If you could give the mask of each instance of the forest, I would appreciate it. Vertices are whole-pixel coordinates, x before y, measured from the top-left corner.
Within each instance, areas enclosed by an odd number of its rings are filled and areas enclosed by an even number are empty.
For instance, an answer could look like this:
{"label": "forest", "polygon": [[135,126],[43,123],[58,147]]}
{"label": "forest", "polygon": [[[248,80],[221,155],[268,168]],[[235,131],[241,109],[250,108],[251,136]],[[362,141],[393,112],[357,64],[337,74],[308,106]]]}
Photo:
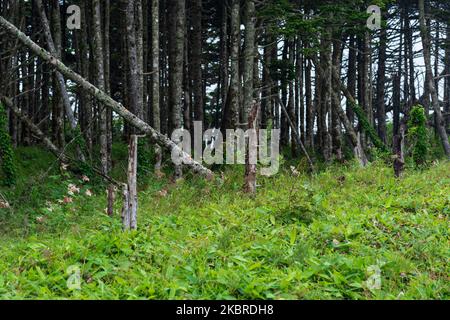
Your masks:
{"label": "forest", "polygon": [[0,300],[68,299],[103,300],[444,300],[450,299],[449,239],[450,185],[450,0],[437,0],[0,0]]}

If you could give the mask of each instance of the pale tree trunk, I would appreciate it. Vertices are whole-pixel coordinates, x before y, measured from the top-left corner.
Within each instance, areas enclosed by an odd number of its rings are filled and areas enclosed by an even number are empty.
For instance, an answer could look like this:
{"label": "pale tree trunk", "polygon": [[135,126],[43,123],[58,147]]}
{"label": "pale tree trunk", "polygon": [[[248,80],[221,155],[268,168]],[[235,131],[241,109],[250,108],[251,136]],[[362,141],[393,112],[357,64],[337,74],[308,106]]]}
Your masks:
{"label": "pale tree trunk", "polygon": [[260,107],[259,103],[254,102],[253,106],[248,114],[248,129],[253,130],[255,137],[249,139],[249,147],[246,153],[245,178],[244,192],[250,194],[256,194],[256,190],[257,186],[256,182],[257,178],[257,166],[254,160],[255,160],[258,148],[259,126],[258,118],[259,118]]}
{"label": "pale tree trunk", "polygon": [[[55,139],[61,148],[65,148],[65,120],[64,109],[67,109],[67,106],[70,106],[68,92],[61,92],[60,88],[62,83],[57,74],[53,74],[53,87],[54,89],[52,93],[53,116],[55,117],[55,133],[54,131]],[[51,29],[53,32],[53,40],[57,56],[62,59],[62,32],[61,23],[60,6],[59,1],[53,0],[51,3]],[[70,120],[70,115],[67,116]],[[75,123],[75,117],[73,119]]]}
{"label": "pale tree trunk", "polygon": [[137,230],[137,214],[138,204],[137,181],[137,159],[138,139],[138,135],[131,135],[130,138],[128,156],[127,183],[123,185],[123,199],[122,218],[123,228],[126,232],[126,230]]}
{"label": "pale tree trunk", "polygon": [[385,77],[386,69],[386,57],[387,33],[386,28],[382,28],[380,36],[379,57],[378,65],[377,84],[377,94],[376,98],[377,108],[378,134],[383,143],[387,144],[386,114],[385,101],[385,95],[386,75]]}
{"label": "pale tree trunk", "polygon": [[[170,18],[171,20],[171,30],[173,33],[169,40],[170,53],[169,54],[170,57],[169,84],[170,124],[171,130],[180,129],[182,128],[182,114],[183,80],[185,29],[186,24],[185,5],[185,0],[172,0],[172,10]],[[175,165],[174,179],[177,180],[182,178],[182,170],[181,166]]]}
{"label": "pale tree trunk", "polygon": [[312,64],[310,59],[307,59],[305,63],[306,64],[305,71],[305,89],[306,111],[306,147],[310,150],[314,148],[314,121],[315,117],[313,101],[312,88],[312,78],[311,76]]}
{"label": "pale tree trunk", "polygon": [[229,56],[228,45],[229,41],[228,32],[228,17],[227,0],[225,0],[220,4],[221,12],[220,47],[220,61],[222,62],[220,68],[220,85],[221,91],[222,117],[222,122],[224,128],[225,126],[227,113],[227,109],[228,103],[227,98],[229,87],[229,73],[228,66]]}
{"label": "pale tree trunk", "polygon": [[231,38],[230,42],[231,53],[230,57],[231,61],[231,78],[227,100],[227,110],[224,121],[225,127],[224,129],[235,129],[239,122],[239,109],[240,101],[239,97],[240,77],[239,58],[240,38],[240,0],[232,0],[231,11]]}
{"label": "pale tree trunk", "polygon": [[[159,31],[160,33],[159,20],[159,0],[151,0],[152,26],[152,73],[151,77],[152,95],[153,125],[154,129],[161,132],[161,124],[160,101],[160,71],[159,64],[160,56],[159,52],[160,48],[160,38]],[[155,148],[156,159],[155,166],[155,171],[158,175],[161,171],[162,159],[162,151],[159,145],[156,145]]]}
{"label": "pale tree trunk", "polygon": [[[356,45],[356,37],[351,34],[349,42],[349,56],[348,61],[347,82],[347,86],[350,93],[355,97],[356,95],[356,84],[357,76],[356,78],[357,70],[356,64],[357,62],[357,51],[355,47]],[[351,105],[347,102],[346,110],[347,116],[349,120],[353,125],[354,122],[354,114]]]}
{"label": "pale tree trunk", "polygon": [[[101,24],[101,9],[99,0],[92,0],[93,24],[93,43],[94,47],[93,54],[94,61],[96,65],[96,79],[99,90],[105,92],[106,88],[105,83],[104,54],[103,45],[103,40]],[[98,107],[100,134],[100,152],[101,168],[104,174],[108,174],[109,172],[108,164],[107,125],[107,120],[108,120],[106,107],[99,103]]]}
{"label": "pale tree trunk", "polygon": [[192,72],[192,85],[194,100],[194,120],[204,122],[203,99],[203,83],[202,60],[202,48],[203,44],[202,37],[202,0],[194,0],[192,3],[192,13],[191,17],[192,21],[192,64],[191,68]]}
{"label": "pale tree trunk", "polygon": [[[105,91],[109,96],[111,93],[111,71],[110,62],[111,64],[110,41],[110,11],[111,9],[110,4],[110,0],[105,0],[104,5],[104,35],[103,39],[104,43],[104,69],[105,87]],[[112,168],[112,148],[113,138],[112,127],[113,113],[111,109],[106,110],[107,115],[106,119],[107,143],[107,155],[108,167],[110,171]]]}
{"label": "pale tree trunk", "polygon": [[331,107],[331,91],[332,71],[331,73],[332,62],[330,34],[330,30],[328,28],[322,35],[321,43],[320,60],[321,66],[322,68],[320,74],[320,104],[319,121],[318,125],[320,133],[321,149],[325,161],[329,161],[331,158],[331,136],[328,131],[327,121],[327,117]]}
{"label": "pale tree trunk", "polygon": [[128,0],[126,10],[127,34],[128,61],[129,71],[128,75],[129,79],[129,87],[130,107],[134,114],[141,119],[143,119],[143,110],[142,73],[142,66],[138,51],[138,36],[136,30],[136,13],[135,15],[136,0]]}
{"label": "pale tree trunk", "polygon": [[[296,118],[295,107],[295,90],[294,92],[295,81],[290,79],[288,86],[288,104],[287,106],[290,118],[296,131],[298,132],[298,119]],[[292,38],[288,43],[289,62],[290,66],[295,66],[295,42]],[[294,130],[291,129],[290,136],[291,148],[293,157],[295,157],[296,151],[295,135]]]}
{"label": "pale tree trunk", "polygon": [[[42,3],[42,0],[36,0],[36,3],[41,19],[44,33],[49,50],[52,55],[57,58],[61,58],[60,54],[59,54],[51,33],[50,25],[45,12],[45,9]],[[75,129],[77,124],[70,104],[70,101],[65,82],[64,77],[57,71],[56,75],[59,91],[63,100],[64,105],[67,118],[72,129]],[[59,10],[59,5],[53,10]]]}
{"label": "pale tree trunk", "polygon": [[445,57],[445,69],[444,74],[448,76],[445,77],[444,84],[444,98],[445,104],[444,108],[446,123],[446,125],[447,129],[450,125],[450,70],[450,22],[447,26],[446,40]]}
{"label": "pale tree trunk", "polygon": [[[61,163],[66,164],[74,163],[74,167],[79,166],[80,159],[75,160],[69,157],[65,152],[65,150],[58,148],[46,135],[39,127],[40,126],[34,124],[32,120],[25,115],[24,115],[22,111],[15,107],[11,99],[4,96],[0,96],[0,100],[13,114],[25,124],[33,135],[40,140],[41,140],[44,145]],[[110,177],[104,174],[99,170],[93,167],[91,167],[94,173],[110,182],[112,186],[119,186],[119,183]],[[84,164],[89,165],[85,161]]]}
{"label": "pale tree trunk", "polygon": [[[340,88],[332,86],[331,91],[331,96],[332,100],[331,104],[332,122],[332,146],[334,155],[338,161],[343,161],[343,155],[341,137],[341,131],[340,120],[338,110],[341,106],[341,97]],[[332,62],[333,68],[339,70],[338,74],[333,73],[332,77],[340,76],[341,74],[341,43],[339,40],[333,40],[333,51]],[[334,79],[332,82],[333,83],[337,82]]]}
{"label": "pale tree trunk", "polygon": [[435,86],[431,63],[430,42],[428,31],[425,22],[425,11],[424,0],[419,0],[419,17],[420,25],[424,56],[426,71],[428,77],[426,85],[427,85],[431,94],[433,108],[435,113],[436,124],[437,130],[441,138],[444,150],[446,155],[450,158],[450,144],[447,133],[445,127],[444,119],[442,115],[440,104],[437,92]]}
{"label": "pale tree trunk", "polygon": [[135,0],[135,31],[136,43],[137,71],[138,95],[139,103],[138,105],[140,109],[138,113],[141,119],[145,121],[145,117],[144,102],[145,102],[144,95],[145,91],[144,78],[144,35],[143,8],[142,1],[144,0]]}
{"label": "pale tree trunk", "polygon": [[172,141],[166,136],[162,134],[137,117],[122,105],[113,99],[103,91],[98,88],[63,64],[61,61],[39,46],[13,25],[0,16],[0,27],[6,31],[26,46],[44,61],[60,72],[68,79],[79,85],[81,89],[86,91],[93,95],[95,98],[106,106],[112,109],[127,122],[134,127],[149,135],[152,141],[161,145],[169,150],[180,154],[184,165],[188,167],[194,172],[202,175],[208,178],[212,178],[213,174],[211,171],[192,159],[189,155],[185,153]]}
{"label": "pale tree trunk", "polygon": [[263,65],[262,94],[262,98],[261,111],[262,115],[261,127],[265,129],[267,128],[272,120],[273,116],[271,92],[272,92],[272,82],[270,69],[271,61],[271,50],[270,45],[273,37],[269,33],[269,28],[266,27],[265,32],[265,42],[263,60],[264,58]]}
{"label": "pale tree trunk", "polygon": [[[85,138],[86,144],[87,149],[89,154],[92,155],[93,137],[91,124],[93,120],[92,113],[92,106],[91,99],[89,95],[85,90],[80,92],[81,107],[83,116],[82,125],[82,130]],[[84,78],[89,79],[90,72],[89,67],[89,55],[88,28],[88,24],[86,23],[81,24],[79,50],[80,60],[80,64],[81,74]],[[87,21],[87,16],[86,12],[87,8],[85,4],[85,1],[81,1],[81,5],[82,21]]]}

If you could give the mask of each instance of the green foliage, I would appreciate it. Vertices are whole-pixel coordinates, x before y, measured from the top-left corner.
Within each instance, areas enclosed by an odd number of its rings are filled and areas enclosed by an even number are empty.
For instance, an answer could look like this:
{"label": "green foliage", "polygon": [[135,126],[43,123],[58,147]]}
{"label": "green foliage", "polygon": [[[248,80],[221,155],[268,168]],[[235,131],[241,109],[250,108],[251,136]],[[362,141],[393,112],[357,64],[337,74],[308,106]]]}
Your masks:
{"label": "green foliage", "polygon": [[[116,216],[112,220],[104,214],[106,201],[103,188],[98,190],[74,177],[61,176],[55,171],[42,183],[33,183],[51,163],[47,155],[36,149],[20,150],[20,177],[28,177],[19,185],[28,190],[38,188],[32,192],[35,200],[32,205],[23,196],[16,200],[12,193],[5,193],[12,201],[13,216],[7,216],[7,210],[0,208],[0,239],[2,246],[0,253],[0,299],[293,299],[448,299],[448,219],[450,212],[450,183],[448,175],[450,163],[446,162],[436,165],[425,171],[407,171],[401,180],[395,179],[392,169],[381,163],[374,163],[363,169],[355,165],[333,166],[311,177],[307,175],[294,176],[291,171],[283,169],[276,177],[260,177],[257,197],[248,197],[241,193],[243,168],[239,167],[226,171],[223,180],[208,182],[198,177],[171,185],[167,179],[156,180],[140,193],[139,212],[139,231],[130,233],[122,233],[118,214],[121,202],[116,203]],[[80,289],[70,290],[66,284],[74,268],[80,268]],[[75,184],[81,189],[70,204],[58,202],[66,195],[68,184]],[[11,219],[23,222],[25,206],[30,209],[27,213],[26,234],[22,223],[11,229]],[[120,146],[116,154],[126,158],[125,147]],[[376,285],[374,270],[379,270],[380,287]],[[93,189],[94,197],[85,196],[86,189]]]}
{"label": "green foliage", "polygon": [[410,118],[408,124],[408,136],[409,140],[412,145],[412,156],[416,167],[422,167],[426,164],[429,152],[429,148],[430,144],[426,123],[427,121],[425,111],[421,104],[413,107],[410,113]]}
{"label": "green foliage", "polygon": [[13,149],[11,143],[11,138],[7,130],[7,118],[5,110],[3,106],[0,101],[0,158],[2,170],[4,176],[1,183],[9,187],[12,186],[16,183],[16,172]]}
{"label": "green foliage", "polygon": [[375,130],[371,124],[370,124],[364,111],[360,106],[355,103],[351,104],[352,109],[357,116],[360,123],[362,127],[364,132],[369,136],[372,142],[375,146],[379,150],[384,153],[389,153],[388,149],[378,136],[377,132]]}

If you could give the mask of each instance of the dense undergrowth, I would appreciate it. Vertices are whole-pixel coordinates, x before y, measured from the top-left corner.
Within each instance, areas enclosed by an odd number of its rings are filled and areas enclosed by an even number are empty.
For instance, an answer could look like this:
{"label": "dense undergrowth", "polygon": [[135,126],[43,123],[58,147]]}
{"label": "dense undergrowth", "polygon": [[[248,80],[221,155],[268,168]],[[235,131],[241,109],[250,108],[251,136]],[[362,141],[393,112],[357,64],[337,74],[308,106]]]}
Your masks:
{"label": "dense undergrowth", "polygon": [[[0,209],[0,298],[5,299],[324,299],[445,299],[450,298],[449,265],[450,162],[434,163],[430,168],[419,171],[408,169],[402,179],[395,179],[391,168],[380,162],[375,162],[363,169],[351,164],[330,167],[312,177],[294,172],[286,166],[277,176],[259,179],[258,195],[253,199],[241,192],[243,168],[226,169],[223,178],[208,182],[192,176],[175,185],[166,178],[147,177],[140,188],[139,232],[122,233],[119,215],[121,203],[117,201],[116,216],[112,219],[105,215],[105,191],[92,176],[89,182],[60,170],[50,155],[34,148],[18,150],[18,183],[15,189],[0,189],[4,201],[9,200],[9,208]],[[78,268],[81,276],[80,289],[68,289],[68,280]],[[121,171],[123,165],[117,163],[117,172]]]}

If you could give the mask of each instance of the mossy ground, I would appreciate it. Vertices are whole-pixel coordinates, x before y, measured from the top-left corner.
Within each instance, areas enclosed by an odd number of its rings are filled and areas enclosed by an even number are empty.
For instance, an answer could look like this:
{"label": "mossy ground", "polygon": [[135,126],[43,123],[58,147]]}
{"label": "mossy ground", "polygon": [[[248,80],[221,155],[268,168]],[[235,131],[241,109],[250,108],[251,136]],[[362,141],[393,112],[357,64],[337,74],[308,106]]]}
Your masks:
{"label": "mossy ground", "polygon": [[[283,169],[277,176],[259,179],[258,195],[254,198],[241,193],[243,168],[227,169],[221,179],[209,182],[191,176],[177,184],[150,176],[144,181],[139,197],[139,231],[130,233],[122,233],[119,215],[121,200],[117,201],[117,215],[112,219],[105,215],[105,190],[94,181],[84,182],[54,168],[47,170],[54,159],[42,151],[27,148],[18,151],[18,186],[14,189],[0,189],[12,206],[8,209],[0,209],[0,299],[311,299],[446,299],[450,297],[449,266],[450,162],[443,162],[421,171],[407,170],[402,180],[395,179],[391,168],[378,161],[363,169],[350,165],[332,166],[312,177],[305,175],[295,176],[290,169]],[[81,290],[69,290],[67,285],[71,265],[81,270]],[[72,203],[60,203],[66,196],[69,183],[80,187],[80,192],[71,197]],[[94,192],[92,197],[86,195],[87,190]]]}

